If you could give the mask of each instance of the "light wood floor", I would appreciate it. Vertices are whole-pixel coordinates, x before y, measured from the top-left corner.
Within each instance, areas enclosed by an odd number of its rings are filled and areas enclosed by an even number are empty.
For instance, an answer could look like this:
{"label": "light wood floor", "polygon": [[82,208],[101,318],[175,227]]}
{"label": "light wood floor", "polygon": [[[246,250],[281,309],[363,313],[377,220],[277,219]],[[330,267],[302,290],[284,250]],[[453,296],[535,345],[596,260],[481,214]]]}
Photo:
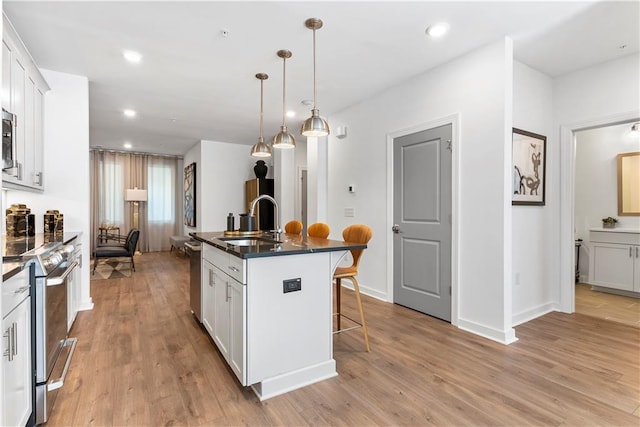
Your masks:
{"label": "light wood floor", "polygon": [[577,313],[631,325],[636,327],[640,327],[640,299],[591,290],[591,286],[583,283],[577,283],[575,290],[575,311]]}
{"label": "light wood floor", "polygon": [[[518,342],[506,346],[469,334],[448,324],[408,309],[364,297],[372,351],[366,354],[360,329],[334,337],[334,352],[340,376],[261,402],[250,389],[240,387],[203,329],[194,320],[188,305],[188,260],[167,253],[143,254],[136,261],[138,270],[132,278],[91,282],[95,310],[79,314],[71,334],[80,340],[65,384],[60,392],[48,424],[52,426],[273,425],[295,426],[320,425],[370,426],[379,425],[430,425],[579,426],[600,425],[637,427],[640,423],[640,329],[583,315],[550,314],[517,327]],[[351,291],[343,292],[349,310],[355,311]]]}

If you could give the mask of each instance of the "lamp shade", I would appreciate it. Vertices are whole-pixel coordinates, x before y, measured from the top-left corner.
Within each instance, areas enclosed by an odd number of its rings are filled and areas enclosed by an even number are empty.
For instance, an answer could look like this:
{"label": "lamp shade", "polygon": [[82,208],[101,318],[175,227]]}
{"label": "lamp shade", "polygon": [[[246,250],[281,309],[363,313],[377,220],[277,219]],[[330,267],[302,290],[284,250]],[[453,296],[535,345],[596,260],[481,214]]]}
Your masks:
{"label": "lamp shade", "polygon": [[125,190],[125,201],[147,201],[147,190],[143,189],[139,189],[135,188],[137,189],[129,189]]}

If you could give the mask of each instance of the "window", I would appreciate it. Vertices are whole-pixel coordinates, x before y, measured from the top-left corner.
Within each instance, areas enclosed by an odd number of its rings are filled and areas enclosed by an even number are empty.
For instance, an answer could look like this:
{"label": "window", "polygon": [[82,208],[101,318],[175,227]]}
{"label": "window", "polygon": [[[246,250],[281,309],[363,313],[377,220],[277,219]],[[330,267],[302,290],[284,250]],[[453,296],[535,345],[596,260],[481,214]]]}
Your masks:
{"label": "window", "polygon": [[103,209],[104,214],[103,221],[109,224],[124,224],[124,195],[123,191],[124,185],[124,175],[122,165],[114,162],[105,162],[102,165],[104,169],[101,184],[104,189],[102,203],[104,204]]}
{"label": "window", "polygon": [[175,223],[175,205],[176,201],[175,186],[175,168],[167,165],[150,165],[148,168],[148,221],[152,223]]}

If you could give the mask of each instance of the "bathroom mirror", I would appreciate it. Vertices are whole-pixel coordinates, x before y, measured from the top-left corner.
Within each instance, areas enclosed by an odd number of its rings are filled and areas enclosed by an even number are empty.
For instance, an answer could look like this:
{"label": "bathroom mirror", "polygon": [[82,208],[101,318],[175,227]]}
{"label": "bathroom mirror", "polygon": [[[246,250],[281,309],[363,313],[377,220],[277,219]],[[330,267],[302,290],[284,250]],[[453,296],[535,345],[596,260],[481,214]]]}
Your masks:
{"label": "bathroom mirror", "polygon": [[628,153],[622,153],[617,155],[618,191],[618,215],[623,216],[640,216],[640,152],[632,152]]}

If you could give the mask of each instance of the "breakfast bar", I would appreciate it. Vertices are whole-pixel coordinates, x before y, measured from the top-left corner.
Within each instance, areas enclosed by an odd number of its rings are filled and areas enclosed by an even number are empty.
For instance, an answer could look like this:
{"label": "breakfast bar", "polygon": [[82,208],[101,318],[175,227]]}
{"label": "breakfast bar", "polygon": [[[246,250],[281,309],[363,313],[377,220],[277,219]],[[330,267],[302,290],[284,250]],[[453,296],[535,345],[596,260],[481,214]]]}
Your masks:
{"label": "breakfast bar", "polygon": [[332,274],[340,261],[351,249],[364,249],[367,245],[284,234],[280,235],[260,234],[249,236],[226,235],[222,232],[193,232],[191,236],[202,243],[202,323],[243,386],[251,386],[261,400],[275,396],[337,375],[332,342]]}

